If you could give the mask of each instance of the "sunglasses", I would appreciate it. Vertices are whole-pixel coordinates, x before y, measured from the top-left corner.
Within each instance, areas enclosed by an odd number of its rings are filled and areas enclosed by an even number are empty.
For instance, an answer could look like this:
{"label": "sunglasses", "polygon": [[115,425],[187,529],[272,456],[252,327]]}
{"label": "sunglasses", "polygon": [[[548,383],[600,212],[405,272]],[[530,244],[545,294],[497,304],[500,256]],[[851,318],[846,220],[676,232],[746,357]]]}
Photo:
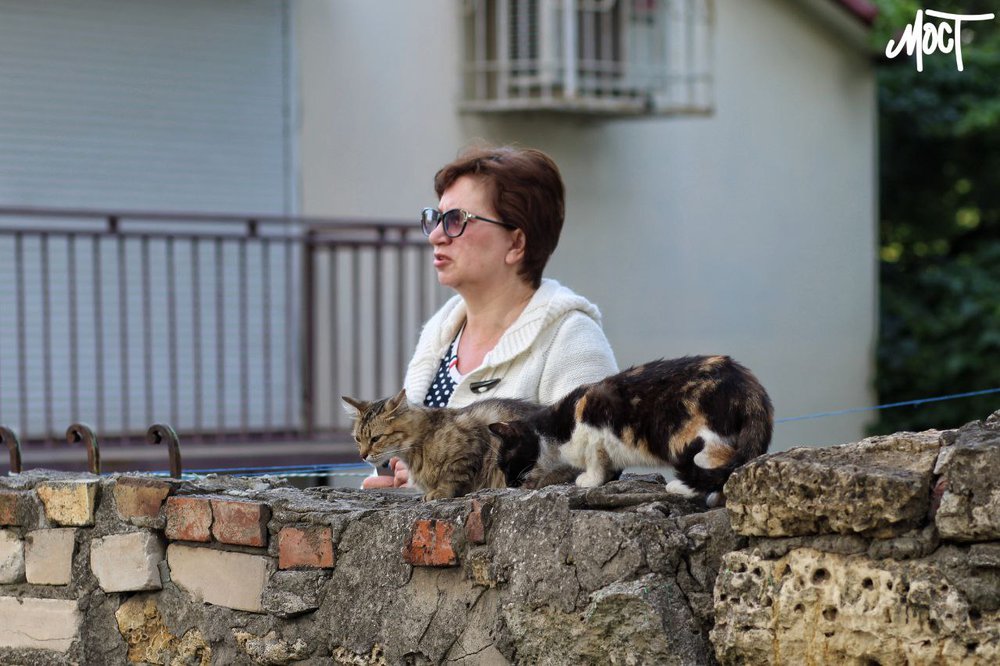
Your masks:
{"label": "sunglasses", "polygon": [[428,237],[440,222],[442,224],[444,233],[451,238],[456,238],[462,235],[469,220],[474,219],[499,225],[511,230],[519,228],[516,225],[498,221],[472,214],[462,209],[451,209],[443,213],[435,208],[423,208],[421,215],[421,226],[424,234]]}

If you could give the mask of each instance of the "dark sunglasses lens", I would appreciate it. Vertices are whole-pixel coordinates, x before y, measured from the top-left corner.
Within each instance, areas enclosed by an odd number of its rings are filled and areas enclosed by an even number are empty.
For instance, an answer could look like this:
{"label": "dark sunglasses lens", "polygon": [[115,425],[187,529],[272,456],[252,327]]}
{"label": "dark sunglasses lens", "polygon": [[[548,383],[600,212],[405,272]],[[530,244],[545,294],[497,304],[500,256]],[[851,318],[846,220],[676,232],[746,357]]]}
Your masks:
{"label": "dark sunglasses lens", "polygon": [[457,209],[453,209],[443,214],[442,220],[445,233],[450,237],[458,237],[464,230],[464,216],[461,210]]}

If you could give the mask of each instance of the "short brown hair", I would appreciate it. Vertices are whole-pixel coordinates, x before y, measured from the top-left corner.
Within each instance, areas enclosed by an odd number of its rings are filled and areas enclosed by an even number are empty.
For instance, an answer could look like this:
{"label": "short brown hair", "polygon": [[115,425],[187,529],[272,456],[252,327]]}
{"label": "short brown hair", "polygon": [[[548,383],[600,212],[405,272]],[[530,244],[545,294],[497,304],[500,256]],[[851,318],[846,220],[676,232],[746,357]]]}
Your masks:
{"label": "short brown hair", "polygon": [[473,146],[462,151],[456,159],[439,170],[433,181],[438,198],[461,177],[470,176],[481,179],[491,188],[491,203],[500,220],[517,226],[525,235],[525,255],[520,274],[536,289],[540,286],[542,273],[549,258],[556,248],[564,219],[565,188],[557,165],[548,155],[538,150],[508,146]]}

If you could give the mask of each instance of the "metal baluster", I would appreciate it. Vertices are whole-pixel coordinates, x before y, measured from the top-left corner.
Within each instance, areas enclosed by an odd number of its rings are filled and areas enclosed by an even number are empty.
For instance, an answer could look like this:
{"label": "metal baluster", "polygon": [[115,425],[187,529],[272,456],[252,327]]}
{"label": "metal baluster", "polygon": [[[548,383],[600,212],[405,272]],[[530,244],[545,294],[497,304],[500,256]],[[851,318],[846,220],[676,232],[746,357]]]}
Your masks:
{"label": "metal baluster", "polygon": [[149,444],[157,445],[166,442],[168,450],[170,471],[171,478],[182,479],[182,464],[179,441],[179,438],[176,432],[171,426],[164,424],[154,424],[147,431],[146,439]]}
{"label": "metal baluster", "polygon": [[92,428],[85,424],[81,423],[74,423],[66,430],[66,441],[70,444],[77,444],[82,442],[87,446],[89,471],[93,474],[99,475],[101,466],[98,440]]}
{"label": "metal baluster", "polygon": [[0,444],[5,444],[8,449],[9,455],[9,474],[16,474],[22,472],[22,462],[20,444],[17,434],[13,429],[0,425]]}

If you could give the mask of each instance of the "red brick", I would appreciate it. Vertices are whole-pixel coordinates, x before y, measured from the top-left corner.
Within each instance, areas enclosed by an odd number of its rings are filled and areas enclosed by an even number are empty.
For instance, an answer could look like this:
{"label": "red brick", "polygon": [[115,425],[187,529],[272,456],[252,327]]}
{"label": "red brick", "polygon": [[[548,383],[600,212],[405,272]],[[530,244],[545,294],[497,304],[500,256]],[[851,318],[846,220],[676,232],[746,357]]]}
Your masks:
{"label": "red brick", "polygon": [[226,544],[262,547],[267,546],[267,522],[270,517],[270,509],[266,504],[247,501],[211,499],[213,517],[212,534],[216,540]]}
{"label": "red brick", "polygon": [[474,498],[471,503],[471,508],[465,522],[465,533],[467,541],[478,544],[485,543],[485,530],[482,515],[482,504]]}
{"label": "red brick", "polygon": [[334,564],[334,556],[332,544],[332,535],[330,527],[309,527],[299,528],[285,525],[278,534],[278,546],[279,552],[278,565],[281,570],[296,568],[332,568]]}
{"label": "red brick", "polygon": [[21,526],[24,522],[27,500],[26,493],[12,490],[0,490],[0,526]]}
{"label": "red brick", "polygon": [[131,477],[121,477],[116,481],[113,492],[118,513],[124,519],[142,517],[153,518],[157,517],[164,502],[172,488],[170,484],[165,482],[147,478]]}
{"label": "red brick", "polygon": [[173,496],[167,498],[166,507],[167,521],[165,533],[168,539],[175,540],[206,542],[211,541],[212,510],[210,500],[204,497],[184,496]]}
{"label": "red brick", "polygon": [[452,566],[457,564],[457,556],[452,545],[452,538],[456,525],[447,521],[432,519],[430,520],[417,520],[414,524],[413,530],[402,553],[404,561],[415,566]]}

